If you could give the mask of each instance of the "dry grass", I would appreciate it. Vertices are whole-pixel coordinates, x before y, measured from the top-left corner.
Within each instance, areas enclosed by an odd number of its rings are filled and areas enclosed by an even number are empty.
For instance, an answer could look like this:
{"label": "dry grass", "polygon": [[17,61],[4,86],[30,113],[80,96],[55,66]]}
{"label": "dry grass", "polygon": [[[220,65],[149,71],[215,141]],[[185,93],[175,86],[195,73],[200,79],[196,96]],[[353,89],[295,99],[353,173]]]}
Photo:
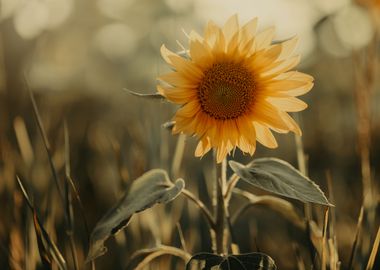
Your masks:
{"label": "dry grass", "polygon": [[[28,70],[25,62],[34,56],[43,42],[42,38],[28,43],[16,37],[8,20],[0,23],[0,203],[2,207],[0,219],[0,264],[3,269],[43,269],[42,265],[54,261],[51,241],[56,245],[70,269],[125,269],[129,263],[139,269],[181,269],[189,255],[202,251],[212,251],[207,218],[199,208],[212,206],[209,196],[213,189],[211,180],[214,174],[211,156],[205,156],[201,161],[193,157],[194,140],[180,136],[175,138],[161,125],[170,119],[172,107],[162,101],[142,99],[128,94],[119,87],[114,91],[99,94],[83,91],[83,80],[64,86],[64,91],[56,92],[35,88],[28,90],[30,84],[23,79]],[[379,238],[380,110],[378,40],[376,36],[369,46],[352,54],[352,58],[336,59],[319,52],[315,53],[315,63],[307,69],[316,79],[316,87],[307,98],[311,108],[302,115],[303,137],[295,140],[290,136],[278,136],[280,148],[276,151],[259,148],[256,157],[277,156],[298,165],[299,169],[319,184],[335,207],[330,209],[275,197],[239,183],[240,187],[255,193],[238,190],[231,198],[231,233],[235,251],[246,252],[258,251],[267,253],[274,259],[279,269],[380,269],[378,250]],[[134,216],[128,228],[107,242],[108,254],[96,260],[96,265],[84,264],[88,249],[90,232],[100,218],[128,189],[132,181],[151,168],[164,168],[174,180],[181,176],[186,182],[187,196],[181,196],[168,205],[160,205]],[[129,78],[136,89],[152,89],[155,82],[134,78],[134,72],[121,81],[125,88]],[[251,159],[236,152],[235,159],[246,163]],[[142,48],[147,56],[159,54],[151,48]],[[106,71],[113,74],[119,66],[115,64]],[[149,267],[144,265],[148,258],[154,259]],[[21,179],[25,192],[20,187],[17,177]],[[163,249],[174,256],[164,256]],[[25,199],[25,193],[29,196],[30,206]],[[205,205],[199,205],[198,197]]]}

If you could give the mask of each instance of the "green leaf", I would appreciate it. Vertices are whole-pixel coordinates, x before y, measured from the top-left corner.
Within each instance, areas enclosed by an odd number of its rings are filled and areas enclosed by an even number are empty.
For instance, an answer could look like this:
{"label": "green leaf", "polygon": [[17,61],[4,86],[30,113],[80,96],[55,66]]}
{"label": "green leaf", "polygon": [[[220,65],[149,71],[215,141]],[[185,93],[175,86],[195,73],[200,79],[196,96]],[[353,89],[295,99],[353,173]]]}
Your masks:
{"label": "green leaf", "polygon": [[246,191],[235,188],[234,193],[246,198],[249,202],[241,207],[238,211],[235,212],[232,218],[232,223],[235,223],[237,218],[246,210],[251,206],[261,205],[273,210],[284,217],[290,222],[299,228],[303,230],[306,228],[306,223],[297,212],[293,204],[286,200],[275,196],[270,195],[266,195],[258,196]]}
{"label": "green leaf", "polygon": [[[194,269],[205,270],[217,269],[224,270],[273,270],[277,269],[277,268],[272,258],[267,255],[263,253],[253,252],[254,253],[249,253],[237,255],[220,256],[215,254],[209,253],[199,253],[194,255],[189,261],[186,266],[186,270]],[[217,268],[214,267],[217,266]]]}
{"label": "green leaf", "polygon": [[105,254],[107,250],[103,243],[111,236],[114,235],[127,226],[133,214],[137,213],[152,207],[153,206],[158,203],[168,203],[177,197],[181,192],[185,185],[183,179],[178,179],[174,184],[170,181],[166,172],[160,169],[154,169],[144,174],[133,182],[128,193],[107,213],[102,218],[96,225],[91,234],[89,252],[86,260],[87,262]]}
{"label": "green leaf", "polygon": [[273,193],[287,197],[299,200],[303,202],[308,202],[331,206],[326,197],[319,187],[311,180],[285,161],[275,158],[262,158],[254,160],[246,166],[235,161],[230,161],[229,164],[232,169],[241,179],[254,186]]}

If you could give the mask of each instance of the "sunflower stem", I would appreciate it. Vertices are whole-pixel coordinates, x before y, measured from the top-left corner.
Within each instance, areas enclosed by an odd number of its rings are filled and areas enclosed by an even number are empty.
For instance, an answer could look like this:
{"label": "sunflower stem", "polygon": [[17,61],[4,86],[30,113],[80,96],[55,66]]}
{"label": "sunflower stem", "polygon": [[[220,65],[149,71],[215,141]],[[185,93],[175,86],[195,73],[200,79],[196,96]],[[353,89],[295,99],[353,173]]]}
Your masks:
{"label": "sunflower stem", "polygon": [[213,248],[214,246],[214,252],[218,254],[227,254],[228,252],[227,244],[228,240],[228,233],[226,219],[226,202],[224,196],[223,197],[226,187],[226,165],[227,163],[225,158],[221,163],[216,163],[216,171],[215,186],[214,195],[215,217],[215,225],[214,229],[215,233]]}

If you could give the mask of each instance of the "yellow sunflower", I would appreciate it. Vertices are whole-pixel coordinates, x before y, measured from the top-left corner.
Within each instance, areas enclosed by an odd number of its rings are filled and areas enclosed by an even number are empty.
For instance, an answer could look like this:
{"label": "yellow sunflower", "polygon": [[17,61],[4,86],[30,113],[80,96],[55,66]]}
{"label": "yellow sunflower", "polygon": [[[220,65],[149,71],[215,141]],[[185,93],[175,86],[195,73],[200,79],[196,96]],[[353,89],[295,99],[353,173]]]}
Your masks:
{"label": "yellow sunflower", "polygon": [[174,117],[175,124],[173,128],[173,133],[183,133],[198,137],[199,142],[195,152],[195,156],[201,157],[211,149],[215,148],[218,163],[237,147],[245,153],[254,154],[256,147],[256,140],[265,146],[271,148],[277,147],[277,143],[271,131],[282,133],[292,131],[301,136],[300,128],[287,112],[297,112],[305,109],[307,104],[295,97],[309,92],[313,85],[313,77],[297,71],[290,71],[299,63],[300,57],[292,55],[297,43],[297,37],[280,43],[272,43],[275,32],[273,27],[256,34],[257,18],[253,19],[240,28],[237,15],[233,15],[221,29],[211,21],[207,24],[203,38],[193,30],[189,35],[189,49],[183,57],[169,50],[163,45],[160,50],[165,61],[174,68],[172,72],[163,75],[158,78],[161,82],[157,87],[159,93],[171,102],[181,105]]}

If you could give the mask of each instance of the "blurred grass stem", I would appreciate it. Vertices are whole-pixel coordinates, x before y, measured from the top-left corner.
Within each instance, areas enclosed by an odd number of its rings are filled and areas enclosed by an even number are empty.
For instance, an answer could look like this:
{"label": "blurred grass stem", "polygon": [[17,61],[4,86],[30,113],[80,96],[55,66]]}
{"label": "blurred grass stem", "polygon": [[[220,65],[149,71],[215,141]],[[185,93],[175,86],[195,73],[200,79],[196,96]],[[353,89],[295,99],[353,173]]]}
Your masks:
{"label": "blurred grass stem", "polygon": [[214,239],[213,248],[214,252],[218,254],[228,254],[227,242],[228,242],[226,223],[227,214],[226,210],[227,208],[225,198],[224,196],[227,185],[226,177],[227,163],[226,157],[221,163],[216,163],[216,172],[214,196],[215,220],[215,229],[214,227],[215,235]]}
{"label": "blurred grass stem", "polygon": [[[71,253],[74,266],[74,269],[77,270],[79,269],[77,253],[76,252],[74,236],[74,217],[72,199],[72,194],[71,189],[69,185],[69,181],[65,181],[65,198],[66,204],[65,204],[67,219],[66,230],[66,234],[68,235],[70,246]],[[70,152],[69,135],[66,121],[65,120],[63,125],[64,131],[64,135],[65,157],[65,171],[66,177],[71,174],[70,159]]]}
{"label": "blurred grass stem", "polygon": [[177,178],[179,174],[185,148],[185,141],[186,137],[184,134],[180,134],[178,138],[175,152],[172,163],[172,176],[175,178]]}
{"label": "blurred grass stem", "polygon": [[210,212],[201,200],[198,199],[193,193],[186,189],[183,189],[182,192],[183,195],[187,197],[191,201],[195,203],[204,215],[209,224],[211,228],[214,226],[214,221],[211,213]]}

